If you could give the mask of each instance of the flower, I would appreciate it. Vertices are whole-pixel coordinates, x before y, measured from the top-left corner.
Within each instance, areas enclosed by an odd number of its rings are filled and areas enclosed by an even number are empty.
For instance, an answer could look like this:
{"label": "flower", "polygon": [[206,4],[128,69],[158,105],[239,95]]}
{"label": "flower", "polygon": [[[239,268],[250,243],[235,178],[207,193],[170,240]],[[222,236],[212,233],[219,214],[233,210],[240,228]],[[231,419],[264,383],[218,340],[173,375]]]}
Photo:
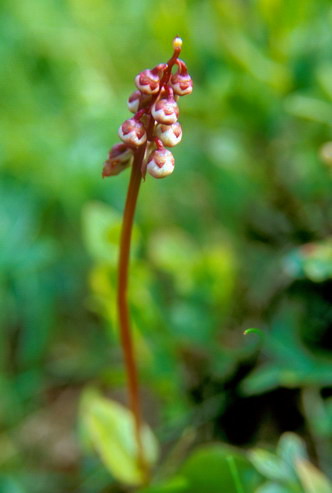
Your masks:
{"label": "flower", "polygon": [[160,86],[161,76],[163,71],[167,64],[161,64],[152,69],[147,69],[141,72],[136,76],[135,81],[136,86],[142,93],[151,95],[158,93]]}
{"label": "flower", "polygon": [[134,118],[132,118],[127,120],[121,125],[119,129],[118,134],[121,140],[125,143],[130,146],[134,146],[134,147],[143,145],[147,139],[147,134],[144,126],[141,122]]}
{"label": "flower", "polygon": [[161,141],[165,146],[169,147],[173,147],[181,141],[182,137],[182,129],[180,123],[176,121],[176,123],[169,125],[162,124],[158,124],[155,128],[155,134]]}
{"label": "flower", "polygon": [[144,94],[139,91],[140,90],[135,90],[128,99],[128,108],[132,113],[136,113],[139,109],[141,107],[145,107],[151,100],[151,95]]}
{"label": "flower", "polygon": [[118,143],[112,147],[109,153],[108,159],[105,161],[104,166],[102,173],[102,177],[114,176],[118,174],[128,167],[131,163],[133,157],[133,153],[131,149],[127,147],[127,145],[123,143]]}
{"label": "flower", "polygon": [[179,109],[177,104],[172,95],[171,95],[166,98],[158,99],[153,105],[151,109],[151,113],[153,117],[158,123],[167,124],[172,124],[176,122],[178,118],[179,113]]}
{"label": "flower", "polygon": [[175,94],[179,96],[183,96],[191,93],[193,88],[193,85],[192,80],[190,76],[186,70],[184,73],[179,73],[173,74],[170,80],[170,84]]}
{"label": "flower", "polygon": [[157,149],[152,152],[149,156],[147,162],[146,169],[149,174],[155,178],[163,178],[169,175],[173,172],[174,168],[174,157],[172,153],[168,150],[164,148],[160,148],[162,149]]}

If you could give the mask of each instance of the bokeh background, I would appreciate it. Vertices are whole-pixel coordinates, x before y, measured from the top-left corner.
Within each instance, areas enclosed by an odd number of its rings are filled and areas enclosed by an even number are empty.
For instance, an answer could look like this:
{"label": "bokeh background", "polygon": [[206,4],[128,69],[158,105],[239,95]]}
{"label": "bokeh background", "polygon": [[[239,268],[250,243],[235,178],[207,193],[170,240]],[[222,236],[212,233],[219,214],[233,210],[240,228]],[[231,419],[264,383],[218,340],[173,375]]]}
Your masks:
{"label": "bokeh background", "polygon": [[[86,385],[95,384],[125,403],[125,382],[114,307],[117,243],[129,173],[102,181],[100,172],[108,150],[117,140],[117,127],[130,115],[125,104],[137,72],[168,60],[174,35],[183,37],[183,54],[195,83],[194,94],[181,99],[180,118],[184,131],[183,142],[175,150],[176,172],[166,180],[147,179],[142,186],[136,218],[130,294],[141,379],[144,416],[153,427],[165,451],[189,430],[195,444],[219,440],[244,448],[258,444],[273,448],[282,431],[294,431],[305,439],[312,461],[331,476],[332,396],[331,294],[332,282],[332,153],[328,143],[332,138],[332,8],[330,0],[170,0],[166,1],[130,0],[2,0],[0,10],[1,109],[0,118],[0,390],[0,490],[5,493],[56,493],[70,491],[101,493],[118,491],[113,478],[93,453],[85,450],[80,437],[77,416],[79,398]],[[248,328],[259,328],[261,333],[242,334]]]}

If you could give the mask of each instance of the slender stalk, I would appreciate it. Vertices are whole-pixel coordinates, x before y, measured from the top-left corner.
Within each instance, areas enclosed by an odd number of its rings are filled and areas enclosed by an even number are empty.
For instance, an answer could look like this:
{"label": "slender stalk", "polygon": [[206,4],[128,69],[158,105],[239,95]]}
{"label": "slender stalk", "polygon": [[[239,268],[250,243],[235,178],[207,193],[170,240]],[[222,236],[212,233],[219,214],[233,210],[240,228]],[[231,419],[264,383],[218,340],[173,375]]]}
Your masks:
{"label": "slender stalk", "polygon": [[238,470],[236,466],[235,461],[233,456],[227,456],[226,459],[228,463],[230,470],[234,483],[237,493],[245,493],[243,488]]}
{"label": "slender stalk", "polygon": [[142,146],[136,150],[132,167],[130,180],[128,189],[123,217],[118,265],[118,279],[117,302],[121,341],[125,364],[128,383],[129,403],[134,419],[135,437],[137,445],[138,455],[138,462],[144,474],[147,475],[147,466],[144,455],[141,432],[141,415],[139,399],[139,389],[136,363],[133,344],[127,295],[128,287],[128,276],[130,249],[133,221],[141,180],[141,167],[144,156],[146,146]]}

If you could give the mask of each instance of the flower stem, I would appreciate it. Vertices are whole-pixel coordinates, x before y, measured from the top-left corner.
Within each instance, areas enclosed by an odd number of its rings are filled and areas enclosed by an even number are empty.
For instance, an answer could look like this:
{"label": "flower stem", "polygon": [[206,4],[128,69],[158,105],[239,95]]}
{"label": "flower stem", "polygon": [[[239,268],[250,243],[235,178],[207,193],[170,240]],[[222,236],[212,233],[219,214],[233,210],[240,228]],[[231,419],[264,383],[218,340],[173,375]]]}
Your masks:
{"label": "flower stem", "polygon": [[127,297],[129,261],[133,221],[141,180],[141,167],[144,156],[146,146],[142,146],[136,150],[134,157],[123,217],[118,265],[118,279],[117,302],[121,341],[125,364],[127,377],[129,400],[129,404],[133,415],[138,457],[138,463],[144,475],[147,476],[148,472],[143,449],[141,430],[142,425],[139,398],[139,389],[135,355],[134,350]]}

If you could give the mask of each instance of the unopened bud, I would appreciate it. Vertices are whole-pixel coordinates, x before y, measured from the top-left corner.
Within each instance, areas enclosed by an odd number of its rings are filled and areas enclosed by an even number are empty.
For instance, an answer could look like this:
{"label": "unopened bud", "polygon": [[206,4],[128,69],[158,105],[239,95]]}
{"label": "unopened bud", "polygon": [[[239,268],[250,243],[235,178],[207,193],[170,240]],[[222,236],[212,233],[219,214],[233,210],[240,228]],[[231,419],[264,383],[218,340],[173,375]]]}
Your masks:
{"label": "unopened bud", "polygon": [[182,39],[178,36],[176,36],[173,40],[173,50],[176,51],[181,51],[182,45],[183,44]]}
{"label": "unopened bud", "polygon": [[152,152],[148,158],[147,164],[146,168],[148,173],[152,176],[158,179],[163,178],[169,175],[173,172],[174,168],[174,157],[172,153],[167,149],[163,148],[164,149],[157,149]]}
{"label": "unopened bud", "polygon": [[119,136],[123,142],[130,146],[138,146],[142,145],[146,142],[147,138],[146,130],[143,124],[135,119],[136,118],[132,118],[125,121],[120,127],[118,132]]}
{"label": "unopened bud", "polygon": [[155,134],[161,141],[165,146],[169,147],[173,147],[178,144],[181,140],[182,136],[182,129],[180,124],[181,123],[177,122],[171,125],[159,124],[155,127]]}
{"label": "unopened bud", "polygon": [[192,93],[193,85],[192,80],[190,75],[186,72],[182,74],[178,72],[178,73],[172,75],[170,80],[170,84],[173,89],[175,94],[179,96],[183,96]]}
{"label": "unopened bud", "polygon": [[108,159],[105,161],[103,170],[102,175],[104,177],[110,176],[114,176],[120,173],[130,165],[133,155],[132,150],[123,143],[118,143],[112,147],[109,153]]}
{"label": "unopened bud", "polygon": [[140,108],[144,107],[149,103],[151,99],[151,95],[149,95],[141,93],[141,91],[137,90],[136,91],[132,93],[130,97],[128,99],[128,108],[132,113],[136,113]]}
{"label": "unopened bud", "polygon": [[165,67],[163,63],[162,65],[159,65],[153,69],[148,69],[141,72],[137,75],[135,79],[135,83],[137,87],[142,93],[146,94],[150,94],[150,95],[158,93],[160,86],[161,74]]}
{"label": "unopened bud", "polygon": [[154,119],[159,123],[169,125],[174,123],[177,121],[179,113],[179,109],[177,104],[173,97],[169,97],[166,99],[160,99],[155,102],[152,107],[151,112]]}

